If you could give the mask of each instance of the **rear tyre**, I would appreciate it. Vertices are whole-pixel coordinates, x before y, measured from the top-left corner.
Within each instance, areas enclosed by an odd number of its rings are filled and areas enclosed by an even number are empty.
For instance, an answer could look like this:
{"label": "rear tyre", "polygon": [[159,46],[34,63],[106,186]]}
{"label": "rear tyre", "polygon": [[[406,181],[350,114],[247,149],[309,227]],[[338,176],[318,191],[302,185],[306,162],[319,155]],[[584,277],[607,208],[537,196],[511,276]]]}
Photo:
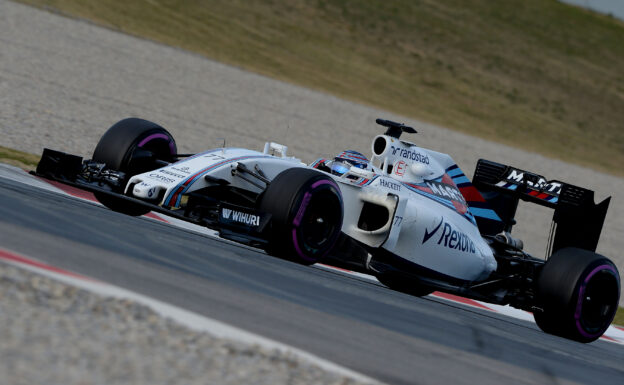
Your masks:
{"label": "rear tyre", "polygon": [[[104,163],[112,169],[126,173],[126,178],[121,184],[122,188],[115,193],[123,193],[123,188],[131,176],[154,169],[159,167],[155,160],[173,161],[177,151],[175,140],[169,132],[155,123],[137,118],[128,118],[118,122],[108,129],[106,133],[102,136],[94,151],[92,160],[97,162]],[[104,193],[94,193],[95,197],[105,206],[115,211],[134,216],[142,215],[147,213],[151,210]]]}
{"label": "rear tyre", "polygon": [[587,343],[596,340],[607,330],[617,311],[620,291],[620,278],[616,266],[608,259],[601,255],[586,250],[574,248],[564,248],[553,254],[545,264],[538,278],[537,285],[537,300],[541,305],[543,311],[535,311],[534,316],[536,323],[544,332],[581,342]]}
{"label": "rear tyre", "polygon": [[271,214],[271,225],[269,237],[269,243],[266,250],[269,254],[310,266],[325,257],[333,248],[341,232],[343,216],[343,205],[340,190],[335,181],[328,176],[314,170],[302,168],[291,168],[280,173],[273,179],[263,194],[259,206],[260,210]]}

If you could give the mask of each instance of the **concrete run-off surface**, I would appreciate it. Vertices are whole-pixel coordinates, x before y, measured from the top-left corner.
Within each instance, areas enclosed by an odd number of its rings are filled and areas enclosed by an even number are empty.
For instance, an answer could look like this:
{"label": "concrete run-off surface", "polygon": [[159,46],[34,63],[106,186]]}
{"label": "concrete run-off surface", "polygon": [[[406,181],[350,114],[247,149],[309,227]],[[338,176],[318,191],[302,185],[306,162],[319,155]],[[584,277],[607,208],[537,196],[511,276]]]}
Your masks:
{"label": "concrete run-off surface", "polygon": [[[539,173],[550,179],[557,179],[596,190],[600,199],[612,194],[613,198],[598,251],[615,260],[620,269],[624,271],[624,258],[621,252],[624,248],[624,179],[461,134],[448,129],[431,125],[246,72],[183,51],[97,27],[89,23],[65,18],[15,3],[0,0],[0,145],[37,154],[45,146],[89,157],[102,133],[116,121],[129,116],[136,116],[155,121],[172,131],[181,152],[195,152],[220,145],[224,137],[227,145],[261,149],[267,139],[288,145],[290,153],[308,162],[320,156],[331,156],[345,149],[354,149],[370,155],[371,139],[382,130],[373,122],[377,116],[402,121],[417,127],[419,133],[409,139],[424,147],[451,154],[467,174],[471,175],[478,158],[486,158]],[[528,251],[540,256],[544,253],[551,213],[546,209],[523,204],[519,209],[515,234],[523,238]]]}
{"label": "concrete run-off surface", "polygon": [[[0,372],[4,374],[2,384],[107,384],[210,384],[333,384],[337,385],[378,384],[370,381],[363,382],[327,371],[291,353],[252,344],[223,339],[185,327],[159,314],[147,306],[131,300],[102,296],[0,262],[0,323],[0,336],[3,342],[0,346]],[[0,248],[0,260],[4,253]]]}

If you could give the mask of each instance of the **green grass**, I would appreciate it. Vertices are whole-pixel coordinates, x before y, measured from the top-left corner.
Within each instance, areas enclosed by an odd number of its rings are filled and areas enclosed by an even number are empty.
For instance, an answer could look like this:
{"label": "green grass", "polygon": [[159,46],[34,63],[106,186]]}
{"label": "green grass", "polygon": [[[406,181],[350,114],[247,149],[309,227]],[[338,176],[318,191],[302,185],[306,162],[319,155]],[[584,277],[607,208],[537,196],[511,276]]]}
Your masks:
{"label": "green grass", "polygon": [[255,1],[233,0],[107,0],[20,0],[26,3],[51,9],[73,17],[84,18],[107,27],[197,52],[211,58],[279,79],[335,94],[342,97],[508,144],[624,176],[624,71],[624,24],[611,17],[596,14],[552,0],[331,0],[275,0]]}
{"label": "green grass", "polygon": [[12,165],[23,168],[29,170],[33,170],[35,169],[40,158],[40,156],[35,155],[23,152],[0,146],[0,163],[4,163]]}
{"label": "green grass", "polygon": [[624,326],[624,308],[620,307],[619,307],[615,317],[613,321],[613,324],[620,326]]}

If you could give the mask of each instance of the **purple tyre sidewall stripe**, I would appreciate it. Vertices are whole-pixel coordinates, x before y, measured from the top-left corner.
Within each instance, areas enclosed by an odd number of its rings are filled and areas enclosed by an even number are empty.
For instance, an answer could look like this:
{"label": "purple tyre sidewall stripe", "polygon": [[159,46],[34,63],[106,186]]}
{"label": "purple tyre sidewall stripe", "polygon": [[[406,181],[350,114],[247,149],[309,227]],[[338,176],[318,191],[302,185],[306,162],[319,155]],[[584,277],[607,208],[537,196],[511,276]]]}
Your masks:
{"label": "purple tyre sidewall stripe", "polygon": [[161,133],[157,133],[148,136],[140,141],[138,145],[138,147],[142,147],[148,143],[149,142],[155,139],[163,139],[168,141],[169,149],[170,147],[170,152],[172,155],[176,153],[176,149],[175,144],[171,137],[165,134]]}
{"label": "purple tyre sidewall stripe", "polygon": [[296,251],[300,258],[306,261],[311,262],[315,262],[320,258],[316,258],[312,257],[312,258],[306,256],[299,246],[297,236],[297,229],[296,227],[292,229],[292,231],[293,243]]}
{"label": "purple tyre sidewall stripe", "polygon": [[617,277],[617,273],[615,269],[610,265],[604,265],[598,266],[591,271],[587,276],[581,285],[579,289],[578,298],[574,316],[577,329],[582,336],[588,338],[593,338],[602,334],[602,330],[597,333],[591,334],[586,332],[582,327],[580,318],[582,310],[582,305],[583,299],[587,284],[594,275],[601,271],[606,270],[611,272]]}
{"label": "purple tyre sidewall stripe", "polygon": [[303,218],[303,216],[311,198],[311,194],[310,192],[306,192],[302,200],[301,204],[293,222],[294,228],[298,228]]}
{"label": "purple tyre sidewall stripe", "polygon": [[312,184],[311,188],[314,189],[319,186],[325,184],[331,185],[332,186],[337,189],[338,189],[338,187],[334,181],[332,180],[323,179]]}
{"label": "purple tyre sidewall stripe", "polygon": [[306,209],[309,204],[311,197],[311,192],[320,186],[325,185],[329,185],[337,190],[341,206],[342,206],[342,199],[339,188],[334,181],[323,179],[312,184],[310,190],[306,192],[301,202],[301,204],[293,221],[292,235],[293,239],[293,244],[299,257],[308,262],[315,262],[325,256],[331,249],[338,237],[334,241],[321,256],[315,258],[306,256],[299,246],[297,231],[305,213]]}

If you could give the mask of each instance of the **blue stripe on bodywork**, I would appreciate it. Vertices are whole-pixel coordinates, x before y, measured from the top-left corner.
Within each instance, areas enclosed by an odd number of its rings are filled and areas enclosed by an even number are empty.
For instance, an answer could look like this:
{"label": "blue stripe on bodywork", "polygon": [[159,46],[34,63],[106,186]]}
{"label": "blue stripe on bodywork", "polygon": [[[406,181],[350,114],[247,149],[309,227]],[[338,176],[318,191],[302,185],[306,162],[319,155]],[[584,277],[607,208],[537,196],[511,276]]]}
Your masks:
{"label": "blue stripe on bodywork", "polygon": [[458,176],[461,174],[463,174],[462,170],[456,166],[453,169],[452,167],[446,170],[446,172],[449,176],[453,177]]}
{"label": "blue stripe on bodywork", "polygon": [[459,187],[460,184],[469,183],[470,183],[470,180],[464,175],[460,175],[462,176],[458,176],[452,177],[453,182]]}
{"label": "blue stripe on bodywork", "polygon": [[464,214],[459,213],[451,201],[426,192],[413,187],[408,184],[404,183],[402,184],[410,190],[420,195],[435,201],[453,210],[473,224],[476,225],[476,221],[473,215],[470,210],[470,207],[468,207],[468,211]]}
{"label": "blue stripe on bodywork", "polygon": [[514,191],[516,190],[518,186],[514,184],[509,183],[505,186],[504,187],[510,190],[514,190]]}
{"label": "blue stripe on bodywork", "polygon": [[471,206],[469,209],[474,215],[480,217],[494,220],[498,221],[502,221],[500,217],[498,216],[494,210],[490,209],[479,208],[477,207]]}
{"label": "blue stripe on bodywork", "polygon": [[364,184],[363,184],[359,186],[365,187],[363,186],[367,186],[369,185],[379,177],[380,176],[376,175],[374,177],[369,180]]}
{"label": "blue stripe on bodywork", "polygon": [[238,161],[258,158],[269,158],[273,157],[269,155],[255,156],[245,156],[222,161],[212,165],[204,169],[179,183],[169,194],[164,202],[164,206],[169,206],[171,198],[175,195],[176,191],[190,180],[190,181],[178,195],[175,203],[175,207],[178,207],[181,201],[182,196],[197,180],[205,175],[205,174],[218,168],[232,163]]}

